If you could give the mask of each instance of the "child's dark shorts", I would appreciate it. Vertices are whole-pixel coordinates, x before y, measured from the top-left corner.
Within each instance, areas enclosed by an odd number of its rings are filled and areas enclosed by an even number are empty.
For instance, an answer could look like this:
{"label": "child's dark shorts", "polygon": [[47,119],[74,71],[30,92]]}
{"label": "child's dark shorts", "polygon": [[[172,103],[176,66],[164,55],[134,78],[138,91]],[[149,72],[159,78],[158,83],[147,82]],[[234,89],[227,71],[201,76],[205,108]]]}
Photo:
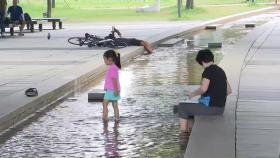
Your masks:
{"label": "child's dark shorts", "polygon": [[200,116],[207,115],[222,115],[224,111],[224,107],[208,107],[202,104],[198,103],[180,103],[178,107],[178,109],[179,117],[185,119],[193,118],[193,116],[202,115]]}

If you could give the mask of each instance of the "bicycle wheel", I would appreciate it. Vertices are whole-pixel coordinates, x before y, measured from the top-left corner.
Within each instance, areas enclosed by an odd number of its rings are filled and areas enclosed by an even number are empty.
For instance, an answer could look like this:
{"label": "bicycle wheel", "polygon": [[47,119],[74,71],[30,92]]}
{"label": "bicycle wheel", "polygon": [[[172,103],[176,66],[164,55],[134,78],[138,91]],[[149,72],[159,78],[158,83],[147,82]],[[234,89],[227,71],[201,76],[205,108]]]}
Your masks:
{"label": "bicycle wheel", "polygon": [[83,37],[71,37],[73,38],[69,38],[68,41],[70,44],[82,46],[85,45],[89,45],[87,44],[92,43],[92,39],[87,38]]}
{"label": "bicycle wheel", "polygon": [[72,37],[68,39],[68,41],[70,44],[77,45],[81,46],[84,45],[85,38],[81,37]]}

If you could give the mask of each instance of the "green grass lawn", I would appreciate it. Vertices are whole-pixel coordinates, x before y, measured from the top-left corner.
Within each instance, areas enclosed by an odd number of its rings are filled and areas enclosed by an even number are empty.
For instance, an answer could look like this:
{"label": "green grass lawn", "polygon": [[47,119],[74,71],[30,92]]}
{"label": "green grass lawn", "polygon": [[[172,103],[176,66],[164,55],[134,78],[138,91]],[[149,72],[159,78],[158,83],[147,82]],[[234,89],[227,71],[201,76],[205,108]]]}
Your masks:
{"label": "green grass lawn", "polygon": [[[195,4],[199,5],[203,5],[216,4],[235,4],[242,3],[246,3],[246,0],[194,0]],[[274,2],[274,0],[256,0],[257,3],[263,3]]]}
{"label": "green grass lawn", "polygon": [[[56,0],[57,4],[55,9],[53,9],[53,17],[61,17],[65,18],[70,22],[84,22],[88,21],[93,22],[120,21],[165,21],[188,20],[207,20],[221,17],[238,13],[257,9],[267,7],[266,5],[256,4],[258,5],[252,5],[248,3],[245,3],[245,0],[194,0],[196,5],[194,10],[188,11],[183,10],[182,18],[177,18],[177,9],[176,4],[177,0],[161,0],[161,6],[166,6],[162,8],[160,13],[138,13],[132,8],[142,6],[153,3],[155,0],[64,0]],[[24,9],[24,11],[29,13],[33,17],[42,17],[43,12],[46,12],[46,0],[21,0],[20,4]],[[237,3],[241,3],[245,4],[241,6],[210,6],[212,7],[201,6],[199,5],[212,4],[224,4]],[[270,1],[268,0],[257,0],[258,2],[262,1]],[[124,8],[122,9],[115,9],[117,8]]]}
{"label": "green grass lawn", "polygon": [[[60,8],[131,8],[154,4],[155,0],[56,0],[57,7]],[[246,3],[246,0],[194,0],[194,4],[197,5],[219,4],[231,4],[242,3]],[[46,7],[47,1],[45,0],[20,0],[21,4],[25,6],[36,7],[40,9],[45,9]],[[164,7],[169,6],[173,6],[177,4],[177,0],[161,0],[161,6]],[[274,2],[274,0],[255,0],[258,2]],[[12,0],[8,0],[8,2],[10,5]],[[184,5],[186,0],[182,0]]]}

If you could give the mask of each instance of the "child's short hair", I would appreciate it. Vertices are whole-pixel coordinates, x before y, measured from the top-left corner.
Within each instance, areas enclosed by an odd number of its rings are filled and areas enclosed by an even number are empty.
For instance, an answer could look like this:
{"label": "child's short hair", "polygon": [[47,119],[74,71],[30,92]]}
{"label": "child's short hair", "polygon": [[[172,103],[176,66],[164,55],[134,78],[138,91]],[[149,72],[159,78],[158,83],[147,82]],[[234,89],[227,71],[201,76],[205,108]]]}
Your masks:
{"label": "child's short hair", "polygon": [[119,52],[118,52],[114,50],[107,50],[103,55],[106,59],[111,58],[112,58],[113,62],[114,60],[115,65],[119,67],[119,69],[121,69],[121,65],[120,56]]}
{"label": "child's short hair", "polygon": [[197,55],[196,57],[196,61],[201,65],[202,65],[202,62],[208,63],[209,62],[214,62],[214,56],[212,52],[208,49],[203,49],[205,50],[200,50]]}

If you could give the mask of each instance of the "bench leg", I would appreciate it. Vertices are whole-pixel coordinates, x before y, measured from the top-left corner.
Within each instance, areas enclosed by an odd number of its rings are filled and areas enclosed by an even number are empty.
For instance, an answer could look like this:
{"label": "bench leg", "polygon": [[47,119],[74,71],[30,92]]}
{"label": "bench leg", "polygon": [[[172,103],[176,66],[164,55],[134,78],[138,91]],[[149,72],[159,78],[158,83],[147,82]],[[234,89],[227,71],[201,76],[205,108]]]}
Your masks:
{"label": "bench leg", "polygon": [[56,28],[56,22],[54,21],[52,22],[53,28],[54,31]]}
{"label": "bench leg", "polygon": [[30,30],[30,24],[25,25],[27,26],[27,30]]}
{"label": "bench leg", "polygon": [[31,32],[34,32],[34,24],[31,24],[30,28]]}
{"label": "bench leg", "polygon": [[59,22],[59,29],[62,29],[63,27],[62,22]]}
{"label": "bench leg", "polygon": [[39,24],[39,31],[41,32],[43,29],[43,25],[41,24]]}
{"label": "bench leg", "polygon": [[12,26],[10,29],[10,35],[13,36],[14,36],[14,28]]}

